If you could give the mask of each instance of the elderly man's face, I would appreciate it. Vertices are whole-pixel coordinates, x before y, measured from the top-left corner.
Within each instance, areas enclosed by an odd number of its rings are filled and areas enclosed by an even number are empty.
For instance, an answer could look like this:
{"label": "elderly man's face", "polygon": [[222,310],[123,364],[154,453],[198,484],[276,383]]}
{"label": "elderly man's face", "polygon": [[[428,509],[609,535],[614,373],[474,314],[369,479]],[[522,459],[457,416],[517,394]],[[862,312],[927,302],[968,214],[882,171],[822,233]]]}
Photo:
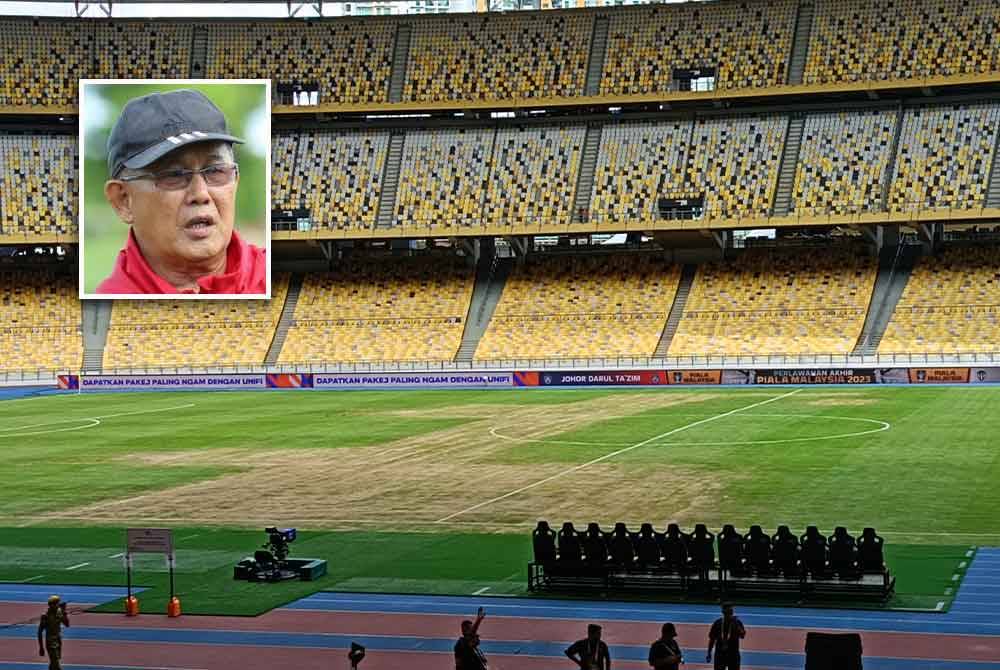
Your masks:
{"label": "elderly man's face", "polygon": [[[143,252],[151,264],[155,258],[174,267],[206,262],[224,253],[230,241],[234,224],[235,205],[238,177],[232,183],[222,186],[210,186],[202,175],[195,174],[187,188],[172,191],[159,188],[153,179],[141,179],[128,182],[133,230]],[[168,170],[199,170],[211,165],[233,164],[232,149],[226,143],[197,143],[172,152],[146,168],[134,173],[155,174]]]}

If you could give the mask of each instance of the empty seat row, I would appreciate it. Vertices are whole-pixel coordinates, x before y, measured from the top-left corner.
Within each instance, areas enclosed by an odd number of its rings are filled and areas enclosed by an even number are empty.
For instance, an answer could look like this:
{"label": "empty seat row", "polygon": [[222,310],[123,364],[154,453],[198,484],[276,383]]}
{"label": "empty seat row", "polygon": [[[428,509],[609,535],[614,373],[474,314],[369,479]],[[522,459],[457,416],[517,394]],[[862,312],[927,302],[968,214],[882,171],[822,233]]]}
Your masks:
{"label": "empty seat row", "polygon": [[[604,96],[652,94],[691,86],[677,71],[709,71],[715,88],[762,88],[788,84],[793,39],[799,17],[797,0],[722,0],[715,2],[662,3],[592,12],[525,12],[389,18],[384,17],[262,21],[186,20],[172,21],[5,18],[0,24],[0,105],[74,105],[79,78],[271,78],[277,85],[313,87],[319,103],[367,104],[388,102],[393,66],[403,69],[401,97],[404,102],[495,100],[584,96],[596,21],[607,21],[607,36],[597,92]],[[832,83],[996,72],[1000,67],[1000,5],[994,0],[816,0],[803,78],[806,83]],[[406,61],[395,64],[399,35],[408,35]],[[205,63],[199,62],[194,45],[205,39]]]}
{"label": "empty seat row", "polygon": [[583,90],[594,18],[592,13],[526,13],[500,14],[492,12],[480,15],[437,16],[414,22],[403,99],[409,101],[481,100],[581,95]]}
{"label": "empty seat row", "polygon": [[1000,4],[993,0],[817,0],[804,76],[805,83],[828,83],[864,80],[880,80],[993,72],[1000,68],[1000,48],[996,39],[1000,24]]}
{"label": "empty seat row", "polygon": [[934,255],[921,258],[913,271],[889,322],[879,347],[879,353],[963,353],[995,351],[1000,337],[1000,320],[997,313],[1000,302],[1000,246],[977,246],[946,248]]}
{"label": "empty seat row", "polygon": [[[402,133],[385,129],[317,129],[276,131],[273,142],[272,203],[275,209],[306,209],[318,229],[350,231],[375,228],[380,211],[388,215],[382,225],[440,229],[476,226],[521,227],[539,231],[573,224],[575,208],[585,224],[638,223],[660,219],[659,200],[695,199],[710,217],[767,216],[773,212],[789,117],[785,114],[715,116],[684,120],[611,122],[590,130],[581,124],[491,125],[410,129]],[[904,111],[868,110],[808,116],[790,201],[791,211],[806,216],[876,211],[979,208],[986,202],[1000,120],[1000,103],[919,106]],[[0,134],[0,231],[36,236],[77,232],[77,138],[68,135]],[[586,138],[596,132],[600,140],[590,192],[578,193]],[[403,146],[396,193],[384,193],[382,180],[389,171],[390,145],[397,147],[400,139]],[[898,148],[892,157],[898,127]]]}

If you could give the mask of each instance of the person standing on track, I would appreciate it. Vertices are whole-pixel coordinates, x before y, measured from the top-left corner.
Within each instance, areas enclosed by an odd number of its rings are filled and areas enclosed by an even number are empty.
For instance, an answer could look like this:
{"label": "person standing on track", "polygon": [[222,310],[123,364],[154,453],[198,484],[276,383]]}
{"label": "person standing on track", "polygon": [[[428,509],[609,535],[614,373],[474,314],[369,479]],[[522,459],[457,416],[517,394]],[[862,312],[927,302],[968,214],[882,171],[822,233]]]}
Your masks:
{"label": "person standing on track", "polygon": [[69,628],[70,624],[66,609],[66,604],[56,595],[52,595],[48,600],[48,609],[41,617],[38,629],[39,655],[43,657],[48,653],[49,659],[49,670],[61,670],[61,630],[62,626]]}
{"label": "person standing on track", "polygon": [[487,670],[487,660],[480,647],[480,639],[478,635],[478,628],[485,616],[484,608],[479,607],[475,621],[465,620],[461,623],[462,636],[456,642],[454,649],[456,670]]}
{"label": "person standing on track", "polygon": [[675,626],[671,623],[663,623],[661,630],[661,638],[652,643],[649,651],[648,660],[649,665],[655,670],[678,670],[679,666],[683,661],[683,655],[676,640],[677,634]]}
{"label": "person standing on track", "polygon": [[583,670],[610,670],[611,666],[609,650],[607,644],[601,640],[601,626],[594,624],[589,624],[587,630],[588,634],[586,638],[578,641],[565,650],[565,654]]}
{"label": "person standing on track", "polygon": [[727,603],[721,605],[723,616],[714,622],[709,633],[709,640],[706,661],[712,662],[713,646],[715,650],[714,670],[740,670],[740,657],[739,648],[740,640],[746,637],[746,629],[740,620],[734,616],[732,604]]}

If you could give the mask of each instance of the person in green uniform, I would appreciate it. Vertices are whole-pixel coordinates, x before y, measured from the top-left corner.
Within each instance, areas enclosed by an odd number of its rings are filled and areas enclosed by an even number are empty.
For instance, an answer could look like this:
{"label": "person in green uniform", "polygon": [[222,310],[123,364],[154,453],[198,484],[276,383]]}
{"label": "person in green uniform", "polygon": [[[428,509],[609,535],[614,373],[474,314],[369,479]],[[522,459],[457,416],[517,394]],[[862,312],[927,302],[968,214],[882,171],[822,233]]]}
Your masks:
{"label": "person in green uniform", "polygon": [[70,623],[66,610],[66,604],[56,595],[52,595],[48,600],[48,608],[41,618],[38,629],[39,654],[43,657],[48,653],[49,659],[49,670],[62,670],[61,661],[61,626],[69,627]]}

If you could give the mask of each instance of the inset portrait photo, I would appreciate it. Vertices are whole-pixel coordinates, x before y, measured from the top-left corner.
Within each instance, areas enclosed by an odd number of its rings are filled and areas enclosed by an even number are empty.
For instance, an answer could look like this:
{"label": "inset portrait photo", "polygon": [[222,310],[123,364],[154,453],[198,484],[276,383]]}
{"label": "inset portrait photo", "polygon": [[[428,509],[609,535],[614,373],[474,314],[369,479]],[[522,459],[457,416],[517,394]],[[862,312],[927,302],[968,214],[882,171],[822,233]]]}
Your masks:
{"label": "inset portrait photo", "polygon": [[80,298],[250,298],[270,298],[270,80],[80,80]]}

